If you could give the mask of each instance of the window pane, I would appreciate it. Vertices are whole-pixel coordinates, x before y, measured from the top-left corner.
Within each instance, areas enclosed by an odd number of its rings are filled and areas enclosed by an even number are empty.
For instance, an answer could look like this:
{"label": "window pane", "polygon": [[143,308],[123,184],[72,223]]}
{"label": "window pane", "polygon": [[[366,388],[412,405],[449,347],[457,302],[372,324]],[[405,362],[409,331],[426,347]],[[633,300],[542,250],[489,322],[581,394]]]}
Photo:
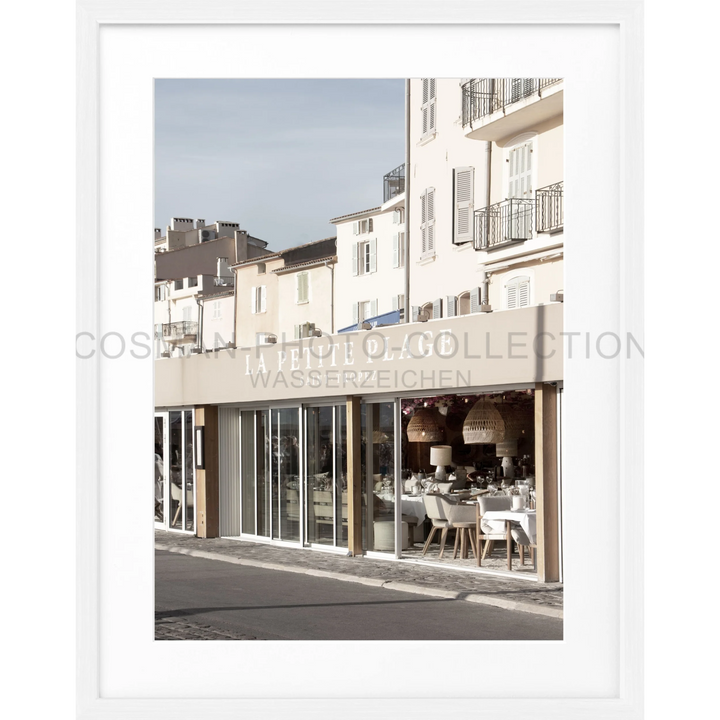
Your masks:
{"label": "window pane", "polygon": [[193,531],[195,527],[194,496],[194,456],[193,447],[194,443],[192,411],[187,409],[184,413],[185,434],[184,432],[184,456],[185,478],[185,529],[189,531]]}
{"label": "window pane", "polygon": [[333,545],[333,407],[322,407],[320,408],[308,408],[306,415],[307,419],[307,474],[306,495],[308,542],[313,543]]}

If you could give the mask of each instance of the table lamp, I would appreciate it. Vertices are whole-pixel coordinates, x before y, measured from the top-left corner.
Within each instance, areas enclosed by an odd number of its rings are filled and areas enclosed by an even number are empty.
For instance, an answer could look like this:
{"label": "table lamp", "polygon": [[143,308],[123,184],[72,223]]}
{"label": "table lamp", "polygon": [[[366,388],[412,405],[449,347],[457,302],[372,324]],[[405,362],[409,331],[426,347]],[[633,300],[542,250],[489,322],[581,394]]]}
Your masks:
{"label": "table lamp", "polygon": [[452,461],[452,450],[451,446],[445,445],[439,445],[430,447],[430,464],[436,466],[435,479],[437,481],[446,481],[446,471],[445,466],[450,465]]}

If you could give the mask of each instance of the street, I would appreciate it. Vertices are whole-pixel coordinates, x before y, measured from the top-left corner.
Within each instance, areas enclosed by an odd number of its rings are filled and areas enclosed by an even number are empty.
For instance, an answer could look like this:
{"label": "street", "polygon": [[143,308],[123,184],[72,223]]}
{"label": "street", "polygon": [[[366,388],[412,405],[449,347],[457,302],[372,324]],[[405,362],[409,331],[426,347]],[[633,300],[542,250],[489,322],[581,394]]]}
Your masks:
{"label": "street", "polygon": [[361,640],[562,640],[562,620],[458,600],[442,599],[359,584],[292,573],[244,566],[157,550],[155,554],[156,600],[156,639]]}

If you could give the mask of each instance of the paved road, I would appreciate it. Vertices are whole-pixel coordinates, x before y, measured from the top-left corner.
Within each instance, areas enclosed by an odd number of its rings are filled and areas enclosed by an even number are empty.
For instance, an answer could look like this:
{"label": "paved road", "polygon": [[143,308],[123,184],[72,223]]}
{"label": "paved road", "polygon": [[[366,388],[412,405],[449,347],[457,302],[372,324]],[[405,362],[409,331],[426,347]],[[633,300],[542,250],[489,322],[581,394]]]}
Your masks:
{"label": "paved road", "polygon": [[156,639],[369,640],[562,640],[562,620],[456,600],[441,599],[336,580],[232,564],[156,550]]}

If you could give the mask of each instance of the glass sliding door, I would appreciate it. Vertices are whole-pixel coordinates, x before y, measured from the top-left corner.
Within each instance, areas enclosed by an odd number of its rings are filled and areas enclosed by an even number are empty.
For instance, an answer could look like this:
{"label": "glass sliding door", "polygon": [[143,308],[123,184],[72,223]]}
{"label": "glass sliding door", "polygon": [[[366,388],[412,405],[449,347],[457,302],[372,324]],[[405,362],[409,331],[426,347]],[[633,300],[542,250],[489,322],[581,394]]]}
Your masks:
{"label": "glass sliding door", "polygon": [[395,552],[395,402],[366,403],[362,427],[362,443],[364,452],[365,470],[363,476],[367,490],[367,496],[370,500],[367,515],[367,551]]}
{"label": "glass sliding door", "polygon": [[160,414],[154,416],[154,433],[155,437],[154,468],[155,483],[154,492],[154,519],[156,523],[165,524],[165,505],[166,487],[165,458],[167,454],[167,450],[166,446],[167,442],[166,427],[167,418],[165,414]]}
{"label": "glass sliding door", "polygon": [[195,531],[195,512],[194,503],[195,493],[194,470],[195,466],[193,440],[193,411],[189,409],[157,413],[155,417],[155,521],[167,529]]}
{"label": "glass sliding door", "polygon": [[300,542],[300,412],[299,408],[271,409],[272,446],[271,461],[272,495],[272,538],[293,542]]}
{"label": "glass sliding door", "polygon": [[344,405],[307,408],[305,412],[307,457],[306,464],[305,501],[307,529],[307,541],[312,544],[347,547],[348,502],[347,497],[347,464],[346,409]]}

